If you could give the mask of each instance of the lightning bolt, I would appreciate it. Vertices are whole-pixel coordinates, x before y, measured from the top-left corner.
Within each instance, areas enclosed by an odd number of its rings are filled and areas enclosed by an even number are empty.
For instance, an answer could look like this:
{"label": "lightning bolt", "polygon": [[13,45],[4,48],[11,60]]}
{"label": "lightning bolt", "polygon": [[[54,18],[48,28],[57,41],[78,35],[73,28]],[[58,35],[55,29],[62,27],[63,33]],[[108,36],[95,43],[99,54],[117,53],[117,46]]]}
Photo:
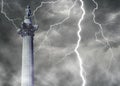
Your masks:
{"label": "lightning bolt", "polygon": [[83,12],[81,17],[78,23],[78,25],[79,29],[77,33],[78,39],[77,44],[74,51],[76,52],[78,60],[79,60],[80,71],[80,75],[82,79],[83,83],[82,81],[82,86],[85,86],[86,85],[86,81],[83,73],[84,73],[83,64],[83,62],[78,51],[79,46],[80,44],[81,38],[80,34],[81,30],[81,22],[83,21],[85,13],[84,7],[84,3],[83,0],[80,0],[81,4],[81,8]]}
{"label": "lightning bolt", "polygon": [[[83,0],[80,0],[81,4],[81,8],[83,12],[81,17],[78,23],[78,25],[79,29],[77,33],[79,40],[78,38],[77,44],[74,50],[74,51],[77,55],[77,57],[79,61],[80,71],[80,75],[82,79],[83,83],[82,81],[82,86],[85,86],[86,85],[86,81],[83,73],[84,71],[82,64],[83,64],[82,60],[79,54],[78,49],[80,44],[81,38],[80,34],[81,30],[81,25],[80,25],[82,21],[84,18],[85,13]],[[50,31],[53,30],[53,27],[59,25],[63,23],[70,18],[70,13],[73,8],[75,5],[77,1],[78,0],[74,1],[73,5],[71,6],[68,12],[68,16],[60,22],[56,23],[52,25],[50,25],[50,28],[47,32],[45,37],[41,44],[43,43],[44,43],[44,42],[46,39]],[[35,14],[38,10],[39,8],[43,6],[43,4],[50,3],[56,3],[54,2],[42,2],[40,6],[39,6],[34,10],[33,15],[35,15]],[[66,54],[62,60],[60,62],[66,58],[66,57],[72,53],[71,51],[70,53]],[[40,45],[38,49],[38,51],[41,47],[41,45]]]}
{"label": "lightning bolt", "polygon": [[103,43],[101,42],[103,41],[101,41],[97,38],[97,34],[99,34],[100,33],[105,41],[107,43],[104,43],[108,46],[106,47],[109,47],[109,49],[112,55],[110,61],[109,65],[108,66],[108,70],[110,68],[113,57],[114,57],[111,45],[110,44],[108,39],[104,36],[103,29],[101,24],[95,20],[96,16],[95,15],[95,11],[98,10],[98,6],[99,7],[97,2],[94,0],[92,0],[96,6],[93,10],[92,14],[93,16],[93,20],[96,25],[98,25],[100,29],[98,30],[100,31],[95,33],[96,41]]}
{"label": "lightning bolt", "polygon": [[17,29],[17,27],[15,23],[14,24],[14,20],[18,20],[20,18],[13,19],[9,18],[6,13],[5,11],[4,13],[4,0],[1,0],[1,12],[8,20],[8,21],[12,22],[13,26]]}
{"label": "lightning bolt", "polygon": [[[85,13],[83,0],[80,0],[81,4],[81,8],[83,12],[83,13],[78,23],[78,25],[79,29],[77,33],[79,40],[78,38],[77,44],[74,51],[76,52],[78,60],[79,60],[80,71],[80,75],[82,79],[83,83],[82,82],[82,86],[85,86],[86,85],[86,81],[84,75],[83,74],[84,70],[82,65],[83,63],[78,51],[78,49],[80,44],[81,38],[80,34],[81,30],[81,25],[80,25],[82,21],[84,18]],[[77,1],[78,0],[76,0],[70,8],[68,14],[68,16],[60,22],[56,23],[52,25],[50,25],[50,28],[48,32],[47,33],[45,39],[47,37],[49,33],[53,28],[55,26],[59,25],[63,23],[70,18],[70,13],[72,9],[75,5]],[[12,23],[17,30],[17,27],[15,23],[14,24],[14,19],[9,18],[6,13],[5,11],[4,13],[4,0],[1,0],[1,12],[8,20],[8,21],[12,22]],[[55,3],[59,1],[57,1],[53,2],[53,1],[49,2],[42,2],[41,5],[36,8],[33,12],[33,16],[34,16],[36,12],[37,12],[39,8],[43,6],[43,4],[51,3]],[[65,55],[65,57],[71,54],[71,51],[70,53]],[[45,40],[44,38],[43,43]]]}

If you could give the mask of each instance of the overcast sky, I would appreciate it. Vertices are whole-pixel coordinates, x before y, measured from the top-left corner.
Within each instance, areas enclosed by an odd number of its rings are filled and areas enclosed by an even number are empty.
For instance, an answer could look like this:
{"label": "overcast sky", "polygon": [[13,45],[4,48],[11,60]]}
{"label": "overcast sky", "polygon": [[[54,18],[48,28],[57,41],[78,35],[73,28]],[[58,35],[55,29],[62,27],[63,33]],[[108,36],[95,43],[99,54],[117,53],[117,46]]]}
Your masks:
{"label": "overcast sky", "polygon": [[[35,13],[33,20],[34,23],[39,25],[39,29],[36,32],[34,38],[34,50],[35,58],[34,56],[35,62],[35,86],[82,86],[82,81],[81,77],[79,73],[80,72],[79,61],[75,52],[74,52],[78,39],[77,33],[78,29],[78,23],[81,17],[82,13],[81,4],[80,0],[33,0],[3,0],[4,2],[3,6],[4,6],[3,10],[10,19],[14,19],[15,24],[19,29],[24,17],[25,12],[24,12],[27,5],[30,4],[32,12],[37,7],[43,2],[53,1],[56,3],[51,3],[43,4]],[[119,49],[120,43],[120,0],[95,0],[98,4],[99,8],[95,12],[96,17],[96,21],[102,25],[102,30],[98,25],[94,23],[93,19],[92,10],[96,7],[95,3],[91,0],[84,0],[84,8],[86,13],[83,20],[81,24],[82,31],[80,32],[81,40],[78,51],[83,62],[84,71],[84,75],[86,80],[86,86],[120,86],[120,62],[119,64],[120,58],[120,47]],[[21,71],[22,47],[22,37],[17,34],[17,28],[13,25],[11,21],[8,20],[2,12],[0,12],[0,86],[20,86]],[[60,25],[56,25],[51,28],[49,27],[57,23]],[[2,6],[1,4],[2,0],[0,2],[0,11]],[[58,23],[64,21],[62,20],[67,19],[62,23]]]}

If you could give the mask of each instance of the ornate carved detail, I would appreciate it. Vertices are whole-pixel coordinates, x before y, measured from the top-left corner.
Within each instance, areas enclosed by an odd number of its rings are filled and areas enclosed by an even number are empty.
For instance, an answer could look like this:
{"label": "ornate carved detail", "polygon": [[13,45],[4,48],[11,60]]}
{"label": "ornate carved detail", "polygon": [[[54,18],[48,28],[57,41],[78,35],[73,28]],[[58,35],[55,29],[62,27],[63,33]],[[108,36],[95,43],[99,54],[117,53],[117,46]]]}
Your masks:
{"label": "ornate carved detail", "polygon": [[33,26],[32,24],[28,25],[26,23],[22,23],[21,29],[18,30],[18,34],[20,34],[22,36],[28,36],[26,35],[34,36],[34,33],[37,29],[37,25],[35,25]]}
{"label": "ornate carved detail", "polygon": [[26,15],[24,20],[22,24],[20,29],[17,30],[18,34],[20,34],[22,36],[34,36],[34,32],[37,30],[38,26],[39,25],[32,25],[31,17],[31,13],[30,6],[27,6],[26,10],[24,11],[26,11]]}

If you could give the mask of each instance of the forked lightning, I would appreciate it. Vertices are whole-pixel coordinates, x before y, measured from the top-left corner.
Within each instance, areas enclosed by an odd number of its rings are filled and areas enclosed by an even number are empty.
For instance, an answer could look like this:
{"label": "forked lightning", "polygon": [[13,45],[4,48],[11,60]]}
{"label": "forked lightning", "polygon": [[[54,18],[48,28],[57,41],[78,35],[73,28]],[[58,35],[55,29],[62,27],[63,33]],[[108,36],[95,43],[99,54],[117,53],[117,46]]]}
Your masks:
{"label": "forked lightning", "polygon": [[8,21],[12,22],[12,23],[17,30],[17,27],[15,23],[14,24],[14,20],[17,20],[15,19],[10,19],[4,11],[4,0],[1,0],[1,12],[8,20]]}
{"label": "forked lightning", "polygon": [[84,4],[83,0],[80,0],[81,4],[81,8],[83,12],[81,17],[78,23],[78,25],[79,29],[77,33],[78,37],[77,46],[76,44],[75,51],[77,55],[77,57],[79,61],[80,71],[80,75],[82,79],[83,83],[82,81],[82,86],[85,86],[86,84],[86,80],[84,76],[84,71],[82,58],[81,58],[79,53],[78,50],[80,44],[81,38],[80,33],[82,28],[81,27],[81,22],[83,21],[85,13]]}
{"label": "forked lightning", "polygon": [[[83,0],[80,0],[81,4],[81,6],[82,12],[83,12],[81,17],[78,23],[78,25],[79,29],[77,33],[78,39],[77,44],[74,50],[77,55],[78,61],[79,61],[80,71],[80,75],[82,79],[82,86],[85,86],[86,85],[86,81],[83,73],[84,73],[83,63],[82,58],[81,58],[79,53],[78,50],[80,44],[81,38],[80,34],[81,30],[81,22],[83,21],[85,13],[84,4]],[[60,22],[58,22],[52,25],[50,25],[50,28],[47,32],[43,41],[42,42],[43,44],[44,42],[46,39],[46,38],[51,30],[54,28],[52,27],[59,25],[63,23],[70,18],[70,13],[73,8],[76,4],[78,0],[75,0],[73,4],[69,9],[68,14],[68,16]],[[12,21],[12,23],[17,30],[17,27],[15,23],[14,24],[14,19],[10,19],[4,11],[4,0],[1,0],[1,12],[11,23]],[[59,0],[55,1],[43,2],[40,3],[42,4],[37,7],[36,8],[33,12],[33,15],[31,16],[35,16],[35,14],[38,10],[39,8],[43,6],[43,4],[54,3],[58,2]],[[94,22],[100,26],[101,29],[101,25],[99,24],[94,20]],[[93,12],[93,15],[94,13],[97,8],[98,7],[96,7]],[[96,2],[94,0],[93,0],[94,2],[95,4]],[[65,57],[67,55],[66,53]],[[39,48],[41,47],[40,45]]]}
{"label": "forked lightning", "polygon": [[95,33],[96,41],[98,41],[102,43],[102,41],[100,41],[97,37],[98,34],[100,33],[105,41],[107,46],[108,47],[109,47],[111,54],[112,54],[109,65],[108,66],[108,70],[110,68],[113,57],[114,57],[112,49],[108,39],[104,36],[102,25],[95,20],[96,16],[95,15],[95,11],[98,10],[98,3],[94,0],[92,0],[96,6],[93,10],[92,14],[93,16],[93,20],[95,24],[99,26],[100,29],[99,32]]}
{"label": "forked lightning", "polygon": [[[75,0],[73,4],[69,9],[68,12],[68,16],[64,19],[63,20],[52,25],[50,25],[50,29],[46,32],[45,38],[43,40],[41,44],[38,48],[37,51],[43,46],[40,46],[44,43],[47,37],[50,32],[50,31],[54,29],[53,27],[59,25],[63,23],[70,18],[70,13],[73,8],[76,4],[77,0]],[[41,7],[41,5],[37,7],[36,10],[37,12],[37,9]],[[46,1],[46,3],[47,3],[47,2]],[[49,3],[50,3],[50,2],[49,1]],[[53,2],[52,1],[52,3],[53,3]],[[35,14],[35,11],[34,12]]]}
{"label": "forked lightning", "polygon": [[[83,68],[83,65],[82,66],[83,63],[78,51],[78,49],[79,47],[81,39],[80,32],[81,32],[81,25],[80,25],[82,21],[84,19],[84,15],[85,15],[84,4],[83,0],[80,0],[81,3],[81,8],[83,12],[82,15],[78,23],[79,30],[78,30],[77,35],[78,35],[78,41],[77,41],[77,44],[75,48],[75,50],[74,50],[76,53],[77,54],[77,57],[79,61],[79,66],[80,66],[80,75],[82,79],[82,86],[85,86],[86,85],[86,81],[83,73],[84,73],[84,68]],[[74,7],[77,1],[79,0],[74,1],[74,4],[70,8],[68,13],[68,16],[65,19],[60,22],[54,24],[56,24],[50,25],[50,29],[47,31],[45,38],[43,40],[42,43],[44,43],[45,40],[45,41],[50,31],[53,30],[53,27],[61,24],[63,23],[70,18],[70,13],[72,9]],[[39,8],[42,7],[42,6],[44,3],[47,3],[47,2],[43,2],[43,3],[41,3],[41,5],[37,7],[34,12],[33,15],[35,15],[35,13]],[[41,45],[39,46],[38,50],[41,48]],[[70,54],[66,54],[65,57]],[[53,3],[53,2],[48,2],[48,3]],[[54,2],[55,3],[55,2]]]}

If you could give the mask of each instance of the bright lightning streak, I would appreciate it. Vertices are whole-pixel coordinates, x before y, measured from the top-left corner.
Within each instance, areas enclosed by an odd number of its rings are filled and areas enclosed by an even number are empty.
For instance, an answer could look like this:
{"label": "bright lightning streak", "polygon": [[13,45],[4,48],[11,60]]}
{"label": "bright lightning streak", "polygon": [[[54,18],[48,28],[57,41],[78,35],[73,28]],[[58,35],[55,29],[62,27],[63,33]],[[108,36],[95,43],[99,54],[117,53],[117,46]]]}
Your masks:
{"label": "bright lightning streak", "polygon": [[77,33],[78,39],[77,44],[74,51],[76,52],[78,60],[79,60],[80,71],[80,75],[82,79],[83,83],[82,81],[82,86],[85,86],[86,85],[86,81],[83,73],[84,73],[83,64],[82,60],[78,51],[79,46],[80,44],[81,38],[80,34],[81,30],[81,22],[83,21],[85,13],[84,4],[83,0],[80,0],[81,4],[81,8],[83,12],[81,17],[78,23],[78,25],[79,29]]}
{"label": "bright lightning streak", "polygon": [[[82,60],[78,52],[79,44],[80,46],[81,36],[80,38],[81,26],[80,25],[82,21],[84,18],[85,12],[84,8],[84,4],[82,0],[80,0],[81,4],[81,8],[83,12],[82,16],[78,23],[79,30],[78,30],[77,34],[79,38],[77,42],[77,46],[76,46],[74,51],[76,52],[79,62],[80,68],[80,75],[82,79],[83,83],[82,82],[82,86],[85,86],[86,82],[85,78],[83,74],[83,68],[82,63],[83,65]],[[60,22],[54,24],[50,26],[50,28],[46,35],[47,38],[49,32],[51,31],[53,27],[59,25],[63,23],[70,18],[70,13],[72,9],[75,5],[77,1],[78,0],[76,0],[69,10],[68,15],[65,19]],[[14,19],[9,18],[5,12],[4,11],[4,1],[2,0],[1,3],[1,13],[10,21],[11,21],[15,28],[17,29],[17,27],[14,22]],[[41,5],[36,8],[33,12],[33,16],[34,16],[36,12],[37,12],[39,8],[43,6],[43,4],[52,3],[56,3],[57,1],[54,2],[52,1],[48,2],[42,2]],[[66,56],[65,54],[65,57],[69,55],[68,53]],[[45,40],[44,38],[43,43]]]}
{"label": "bright lightning streak", "polygon": [[[82,60],[79,54],[78,50],[80,43],[81,39],[80,34],[81,30],[81,26],[80,25],[82,21],[84,18],[85,12],[84,8],[84,4],[82,0],[80,0],[81,4],[81,8],[83,12],[82,16],[78,23],[79,30],[78,30],[77,34],[79,38],[77,42],[77,46],[76,46],[74,51],[76,52],[78,60],[79,60],[80,71],[80,75],[82,79],[83,83],[82,81],[82,86],[85,86],[86,85],[86,81],[84,76],[83,73],[84,72],[82,64],[83,64],[82,61]],[[63,23],[70,18],[70,13],[73,8],[75,5],[77,1],[78,0],[76,0],[72,6],[70,8],[68,12],[68,16],[60,22],[56,23],[52,25],[50,25],[50,28],[47,32],[45,37],[42,42],[41,45],[43,43],[44,43],[44,42],[46,39],[49,33],[53,28],[55,26],[59,25]],[[35,14],[38,10],[39,8],[43,6],[43,4],[52,3],[56,3],[54,2],[42,2],[40,6],[39,6],[33,11],[33,15],[35,15]],[[62,60],[66,58],[65,57],[71,54],[71,51],[68,55],[67,53]],[[40,45],[38,49],[38,51],[41,47],[42,46]],[[59,62],[58,61],[58,63],[59,63]]]}
{"label": "bright lightning streak", "polygon": [[10,19],[4,11],[4,0],[1,0],[1,12],[8,20],[8,21],[12,22],[12,23],[17,30],[17,27],[15,23],[14,24],[14,20],[17,20],[15,19]]}
{"label": "bright lightning streak", "polygon": [[[82,63],[82,60],[79,54],[78,49],[79,48],[80,42],[81,41],[80,32],[81,32],[81,26],[80,25],[83,19],[84,19],[84,15],[85,15],[84,4],[82,0],[79,1],[81,2],[81,9],[82,9],[83,13],[82,13],[82,16],[81,19],[79,20],[79,22],[78,22],[78,27],[79,27],[79,29],[77,33],[77,34],[79,38],[77,42],[77,46],[76,46],[74,51],[76,52],[77,55],[77,57],[79,61],[79,66],[80,66],[80,76],[81,76],[83,82],[82,82],[82,86],[85,86],[86,85],[86,80],[85,80],[85,77],[84,77],[83,72],[84,72],[83,66],[82,65],[83,63]],[[68,16],[63,20],[61,22],[55,23],[56,24],[50,25],[50,29],[48,30],[44,39],[41,44],[44,43],[45,39],[46,39],[49,33],[53,29],[53,27],[59,25],[65,22],[67,20],[70,18],[70,13],[74,6],[75,6],[75,4],[76,4],[77,0],[74,3],[70,8],[68,12]],[[41,3],[41,5],[36,8],[35,11],[33,12],[33,15],[35,15],[36,10],[37,11],[40,7],[42,7],[43,4],[45,4],[45,3],[53,3],[53,2],[43,2],[43,3]],[[62,60],[65,59],[66,56],[70,55],[72,53],[70,52],[69,54],[66,54]],[[41,45],[39,46],[38,50],[41,48]],[[54,3],[56,3],[54,2]],[[59,63],[59,62],[58,63]]]}
{"label": "bright lightning streak", "polygon": [[[50,28],[47,32],[44,39],[43,40],[41,44],[44,43],[44,42],[46,39],[50,31],[53,30],[53,27],[59,25],[63,23],[70,18],[70,13],[73,8],[76,4],[77,0],[75,1],[74,1],[73,5],[69,8],[68,12],[68,16],[60,22],[56,23],[52,25],[50,25]],[[34,11],[33,15],[37,10],[37,9],[41,7],[43,5],[40,5],[40,6],[36,8],[36,11]],[[41,47],[41,45],[40,45],[37,50],[36,53]],[[44,1],[44,3],[45,3],[45,2]],[[49,3],[50,3],[50,2],[49,1]],[[53,3],[53,2],[52,1],[52,3]]]}
{"label": "bright lightning streak", "polygon": [[93,10],[92,14],[93,16],[93,20],[95,24],[99,26],[100,30],[99,29],[100,32],[95,33],[96,41],[102,42],[97,38],[97,34],[101,33],[101,34],[107,45],[107,47],[109,47],[111,54],[112,54],[109,65],[108,66],[108,70],[110,68],[111,64],[111,62],[114,56],[113,53],[111,46],[108,39],[104,36],[102,25],[95,20],[96,16],[95,15],[95,11],[98,10],[98,3],[94,0],[92,0],[96,6]]}

